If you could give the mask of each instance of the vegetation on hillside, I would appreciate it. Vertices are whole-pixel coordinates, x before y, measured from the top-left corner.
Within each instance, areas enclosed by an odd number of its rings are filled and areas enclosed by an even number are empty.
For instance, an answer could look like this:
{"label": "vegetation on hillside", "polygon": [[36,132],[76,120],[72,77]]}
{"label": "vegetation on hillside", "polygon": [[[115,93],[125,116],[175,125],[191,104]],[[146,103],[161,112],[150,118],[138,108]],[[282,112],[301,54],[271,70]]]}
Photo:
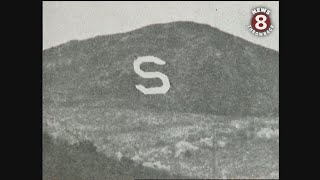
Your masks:
{"label": "vegetation on hillside", "polygon": [[96,147],[89,141],[85,141],[72,145],[65,141],[59,139],[55,139],[46,133],[43,133],[43,179],[46,180],[113,180],[122,179],[120,180],[139,178],[176,178],[180,177],[171,175],[167,172],[150,168],[137,164],[129,158],[124,157],[119,160],[114,157],[108,157],[103,154],[96,151]]}

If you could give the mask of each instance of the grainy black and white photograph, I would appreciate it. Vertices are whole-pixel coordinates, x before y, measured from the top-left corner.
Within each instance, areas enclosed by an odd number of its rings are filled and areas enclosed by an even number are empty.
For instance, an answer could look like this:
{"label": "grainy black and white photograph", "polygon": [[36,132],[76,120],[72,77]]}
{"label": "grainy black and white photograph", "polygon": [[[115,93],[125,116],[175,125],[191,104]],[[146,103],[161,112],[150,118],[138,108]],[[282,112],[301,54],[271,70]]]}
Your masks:
{"label": "grainy black and white photograph", "polygon": [[42,99],[42,167],[44,180],[124,180],[147,179],[279,179],[279,1],[174,1],[170,2],[160,1],[107,1],[43,1]]}

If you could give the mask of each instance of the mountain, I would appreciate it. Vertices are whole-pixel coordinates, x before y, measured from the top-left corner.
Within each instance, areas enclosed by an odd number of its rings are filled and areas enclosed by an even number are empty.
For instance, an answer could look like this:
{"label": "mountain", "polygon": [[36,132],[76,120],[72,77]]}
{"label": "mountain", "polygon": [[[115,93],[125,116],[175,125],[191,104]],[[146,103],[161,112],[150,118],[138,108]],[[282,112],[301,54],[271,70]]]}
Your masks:
{"label": "mountain", "polygon": [[[66,43],[43,51],[43,103],[60,103],[66,105],[74,105],[80,103],[92,105],[101,103],[103,106],[137,110],[186,112],[204,114],[243,116],[278,116],[279,112],[279,52],[257,45],[208,25],[191,22],[174,22],[162,24],[155,24],[125,33],[99,36],[81,41],[75,40]],[[146,95],[137,90],[135,85],[142,84],[147,87],[161,86],[161,81],[157,79],[144,79],[134,72],[133,61],[142,56],[156,56],[167,63],[162,66],[151,63],[145,63],[140,66],[143,71],[158,71],[167,75],[170,81],[171,87],[166,94]]]}

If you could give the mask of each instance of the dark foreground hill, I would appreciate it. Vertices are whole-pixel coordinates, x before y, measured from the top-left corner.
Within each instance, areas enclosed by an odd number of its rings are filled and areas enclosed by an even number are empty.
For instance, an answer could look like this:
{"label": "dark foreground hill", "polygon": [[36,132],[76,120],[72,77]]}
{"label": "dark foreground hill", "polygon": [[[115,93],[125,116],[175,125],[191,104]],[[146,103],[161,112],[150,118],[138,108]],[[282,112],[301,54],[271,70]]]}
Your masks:
{"label": "dark foreground hill", "polygon": [[119,162],[116,158],[108,157],[96,151],[96,147],[91,142],[87,141],[80,142],[79,144],[71,145],[64,141],[59,139],[54,139],[44,132],[43,137],[43,179],[46,180],[87,180],[91,179],[98,180],[106,180],[110,179],[117,180],[132,180],[135,178],[182,178],[182,176],[172,175],[167,172],[150,168],[137,164],[128,158],[122,158]]}
{"label": "dark foreground hill", "polygon": [[[154,111],[172,111],[223,115],[256,116],[277,116],[279,109],[279,53],[273,50],[259,46],[227,33],[221,31],[208,25],[199,24],[191,22],[175,22],[171,23],[150,25],[130,32],[111,35],[99,36],[85,40],[69,42],[43,51],[43,94],[44,102],[51,103],[60,99],[63,103],[68,104],[83,102],[90,104],[103,101],[105,106],[129,109],[142,109]],[[161,86],[161,81],[157,79],[144,79],[135,73],[133,67],[133,61],[140,56],[154,56],[166,61],[166,65],[162,66],[146,63],[140,67],[145,71],[160,71],[168,76],[171,84],[170,90],[164,95],[145,95],[136,89],[135,85],[142,84],[148,87]]]}

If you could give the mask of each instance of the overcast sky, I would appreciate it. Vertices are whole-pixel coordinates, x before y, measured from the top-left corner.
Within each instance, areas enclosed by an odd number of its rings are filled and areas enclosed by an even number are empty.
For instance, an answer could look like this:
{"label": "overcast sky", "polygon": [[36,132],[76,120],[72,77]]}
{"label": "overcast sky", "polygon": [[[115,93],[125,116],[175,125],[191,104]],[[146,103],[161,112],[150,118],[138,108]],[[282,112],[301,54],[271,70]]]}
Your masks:
{"label": "overcast sky", "polygon": [[[208,24],[219,29],[243,38],[250,41],[275,50],[279,50],[279,2],[275,1],[271,2],[264,1],[230,2],[209,2],[205,1],[201,2],[197,1],[191,2],[102,2],[66,2],[43,2],[43,49],[58,45],[74,39],[80,40],[96,36],[130,31],[144,26],[156,23],[161,23],[177,21],[191,21]],[[271,10],[270,19],[271,17],[271,24],[275,27],[270,35],[263,37],[258,37],[250,33],[247,27],[250,23],[252,15],[250,10],[257,7],[265,7]]]}

